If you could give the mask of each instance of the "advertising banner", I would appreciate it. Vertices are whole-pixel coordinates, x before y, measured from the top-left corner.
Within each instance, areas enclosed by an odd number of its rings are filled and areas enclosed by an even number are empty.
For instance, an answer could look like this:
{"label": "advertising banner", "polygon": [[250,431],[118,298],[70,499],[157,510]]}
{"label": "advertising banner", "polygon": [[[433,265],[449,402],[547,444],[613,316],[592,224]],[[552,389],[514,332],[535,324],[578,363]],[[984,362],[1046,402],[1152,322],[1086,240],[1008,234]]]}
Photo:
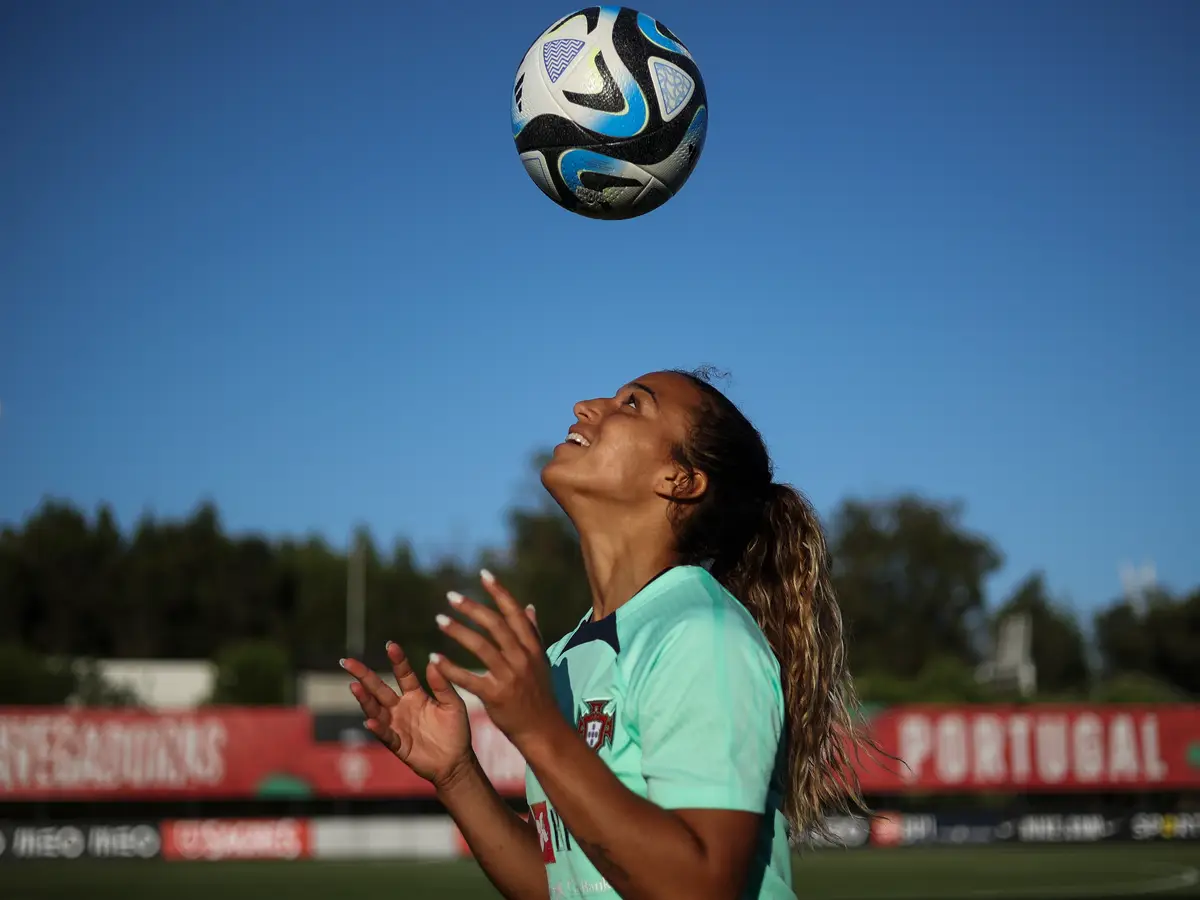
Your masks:
{"label": "advertising banner", "polygon": [[267,860],[292,860],[308,858],[311,850],[310,829],[308,820],[286,818],[237,820],[233,819],[173,820],[162,822],[162,852],[165,859],[174,861]]}
{"label": "advertising banner", "polygon": [[884,750],[904,762],[863,757],[860,774],[865,792],[892,793],[910,790],[952,792],[1056,792],[1112,790],[1194,790],[1200,787],[1200,705],[1138,706],[1031,705],[1027,706],[929,706],[892,707],[870,719],[870,734]]}
{"label": "advertising banner", "polygon": [[103,859],[153,859],[161,857],[162,844],[158,823],[138,822],[133,823],[99,824],[94,823],[41,825],[19,824],[0,824],[0,861]]}
{"label": "advertising banner", "polygon": [[[133,799],[281,797],[397,797],[432,796],[433,788],[397,760],[359,725],[356,739],[322,742],[315,741],[313,716],[301,708],[207,708],[183,714],[92,710],[0,710],[0,800],[41,799]],[[514,796],[524,792],[524,761],[482,710],[472,713],[473,742],[483,767],[499,790]]]}
{"label": "advertising banner", "polygon": [[[0,708],[0,800],[297,797],[431,797],[433,788],[389,755],[357,722],[316,718],[306,709],[213,707],[178,713],[62,709]],[[872,795],[914,791],[947,793],[1200,790],[1200,706],[979,706],[908,706],[885,709],[869,719],[869,734],[894,760],[862,754],[858,768],[864,791]],[[524,793],[524,761],[481,708],[471,712],[474,746],[488,775],[501,793],[515,797]]]}

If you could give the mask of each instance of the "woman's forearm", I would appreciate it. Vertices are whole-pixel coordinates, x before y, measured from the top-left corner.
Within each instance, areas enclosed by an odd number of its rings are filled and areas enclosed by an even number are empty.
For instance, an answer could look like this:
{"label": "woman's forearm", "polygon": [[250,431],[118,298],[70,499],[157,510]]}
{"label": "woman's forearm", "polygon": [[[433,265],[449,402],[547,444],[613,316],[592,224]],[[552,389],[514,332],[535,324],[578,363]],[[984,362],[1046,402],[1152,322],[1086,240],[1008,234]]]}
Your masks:
{"label": "woman's forearm", "polygon": [[695,833],[675,814],[661,808],[627,789],[592,749],[564,722],[562,728],[518,745],[558,815],[562,818],[572,837],[617,893],[627,900],[652,900],[685,897],[703,900],[713,894],[713,882],[709,876],[705,848]]}
{"label": "woman's forearm", "polygon": [[493,884],[507,900],[545,900],[549,895],[547,875],[534,827],[519,816],[500,796],[487,777],[477,759],[472,755],[470,764],[438,789],[438,797],[456,823],[477,861]]}

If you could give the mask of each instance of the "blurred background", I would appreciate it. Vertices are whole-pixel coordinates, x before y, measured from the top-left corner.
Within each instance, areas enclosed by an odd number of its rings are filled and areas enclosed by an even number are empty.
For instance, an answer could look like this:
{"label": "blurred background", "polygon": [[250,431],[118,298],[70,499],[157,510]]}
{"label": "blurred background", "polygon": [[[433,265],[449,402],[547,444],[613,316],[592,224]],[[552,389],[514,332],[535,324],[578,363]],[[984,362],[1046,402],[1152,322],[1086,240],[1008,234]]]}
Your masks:
{"label": "blurred background", "polygon": [[[1200,571],[1196,337],[1200,330],[1200,7],[1193,2],[744,4],[666,0],[647,8],[691,47],[705,76],[712,116],[707,148],[688,186],[663,209],[629,223],[588,222],[553,207],[520,170],[505,117],[514,71],[531,40],[570,9],[552,4],[241,2],[0,2],[0,850],[0,896],[241,897],[275,889],[303,899],[378,890],[418,897],[493,897],[431,791],[368,739],[336,660],[351,653],[385,669],[384,640],[456,656],[433,623],[449,589],[473,593],[480,564],[493,569],[556,638],[590,605],[574,532],[537,484],[538,459],[572,424],[571,405],[654,369],[712,363],[733,374],[722,386],[764,432],[782,479],[809,493],[828,529],[855,673],[872,737],[908,767],[861,766],[875,819],[832,818],[844,848],[811,847],[796,858],[797,895],[818,898],[1200,895]],[[523,761],[472,702],[475,747],[495,784],[521,808]]]}

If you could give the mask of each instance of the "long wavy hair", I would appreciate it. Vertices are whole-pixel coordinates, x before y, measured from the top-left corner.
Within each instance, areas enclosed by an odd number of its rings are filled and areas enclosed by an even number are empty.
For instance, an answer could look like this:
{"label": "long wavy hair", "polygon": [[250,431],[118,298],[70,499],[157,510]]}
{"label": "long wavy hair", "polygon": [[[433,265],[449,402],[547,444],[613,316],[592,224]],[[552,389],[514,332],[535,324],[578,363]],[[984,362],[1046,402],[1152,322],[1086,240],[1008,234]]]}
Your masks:
{"label": "long wavy hair", "polygon": [[797,840],[811,834],[834,840],[824,822],[828,813],[868,812],[853,760],[863,745],[874,746],[856,727],[858,700],[848,666],[842,618],[832,582],[829,552],[820,520],[808,500],[790,485],[774,483],[772,463],[762,437],[744,414],[711,382],[712,370],[676,371],[693,382],[702,396],[684,443],[674,449],[675,460],[689,473],[704,472],[708,488],[698,501],[674,503],[671,514],[679,551],[686,563],[708,565],[711,574],[749,610],[766,637],[780,665],[784,700],[788,766],[783,811]]}

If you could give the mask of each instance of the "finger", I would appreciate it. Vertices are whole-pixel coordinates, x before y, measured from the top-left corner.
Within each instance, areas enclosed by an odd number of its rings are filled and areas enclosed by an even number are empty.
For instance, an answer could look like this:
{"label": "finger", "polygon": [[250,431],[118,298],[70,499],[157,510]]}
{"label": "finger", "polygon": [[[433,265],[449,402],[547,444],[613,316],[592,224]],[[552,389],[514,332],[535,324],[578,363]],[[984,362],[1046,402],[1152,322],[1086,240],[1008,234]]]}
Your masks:
{"label": "finger", "polygon": [[430,654],[430,666],[436,670],[448,683],[459,686],[483,700],[487,692],[487,681],[484,677],[476,675],[441,656],[440,654]]}
{"label": "finger", "polygon": [[441,706],[463,705],[463,699],[441,672],[434,663],[432,656],[426,672],[428,684],[433,698]]}
{"label": "finger", "polygon": [[378,739],[393,753],[400,755],[402,751],[402,743],[398,734],[393,729],[374,718],[368,718],[364,723],[364,727]]}
{"label": "finger", "polygon": [[544,643],[537,620],[536,610],[534,606],[531,604],[525,607],[525,613],[527,618],[532,625],[538,638],[539,647],[544,647]]}
{"label": "finger", "polygon": [[531,627],[529,617],[512,595],[499,583],[491,572],[485,568],[480,571],[481,583],[493,598],[511,627],[517,640],[528,649],[542,651],[542,645],[536,627]]}
{"label": "finger", "polygon": [[394,675],[403,694],[421,690],[421,684],[400,645],[392,641],[388,641],[386,645],[386,652],[391,663]]}
{"label": "finger", "polygon": [[483,635],[444,615],[437,615],[436,621],[441,631],[456,641],[476,656],[489,671],[501,674],[508,672],[510,668],[501,650]]}
{"label": "finger", "polygon": [[358,702],[365,716],[369,718],[386,718],[385,708],[358,682],[351,682],[350,691]]}
{"label": "finger", "polygon": [[447,599],[455,609],[482,627],[492,638],[502,655],[511,657],[520,650],[521,643],[510,626],[505,616],[454,591],[447,593]]}
{"label": "finger", "polygon": [[399,698],[393,690],[380,679],[376,673],[358,660],[347,658],[340,661],[341,666],[361,683],[374,698],[385,707],[393,706],[399,702]]}

